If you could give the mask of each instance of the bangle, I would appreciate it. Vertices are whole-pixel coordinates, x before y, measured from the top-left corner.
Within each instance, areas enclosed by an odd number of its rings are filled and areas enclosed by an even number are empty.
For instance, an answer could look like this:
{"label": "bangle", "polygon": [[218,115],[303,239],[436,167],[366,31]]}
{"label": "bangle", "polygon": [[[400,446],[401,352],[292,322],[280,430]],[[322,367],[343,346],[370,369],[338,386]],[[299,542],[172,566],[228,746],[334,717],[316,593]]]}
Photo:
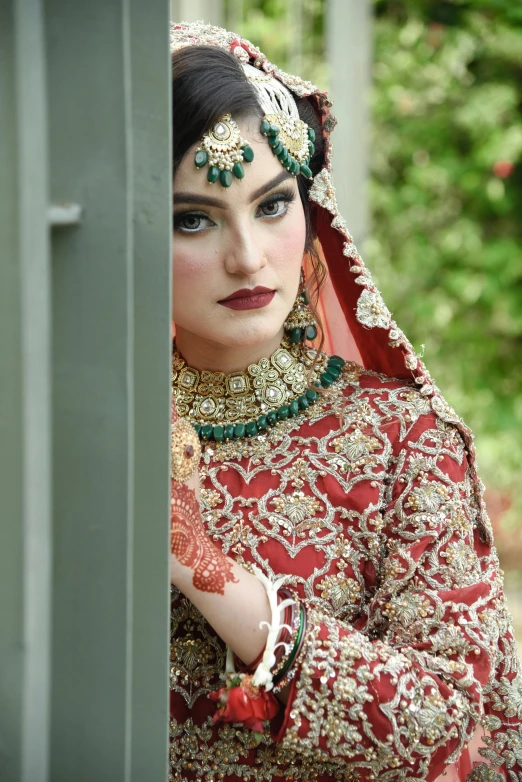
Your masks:
{"label": "bangle", "polygon": [[[291,635],[288,631],[288,627],[294,629],[296,625],[295,619],[296,615],[296,603],[292,600],[291,604],[286,607],[284,612],[283,621],[276,645],[276,662],[273,667],[273,676],[280,670],[284,664],[286,657],[284,644],[289,644],[291,640]],[[235,654],[233,656],[235,668],[238,672],[248,674],[253,674],[263,658],[266,646],[265,646],[254,661],[247,665]],[[283,601],[293,597],[292,593],[284,587],[279,589],[277,593],[278,605]]]}
{"label": "bangle", "polygon": [[283,679],[294,663],[300,650],[304,636],[304,631],[306,623],[306,611],[304,605],[300,604],[299,621],[297,628],[297,632],[294,644],[292,649],[280,671],[274,679],[274,685],[278,683]]}
{"label": "bangle", "polygon": [[296,650],[284,674],[279,676],[277,682],[274,683],[273,692],[277,694],[287,687],[296,674],[297,671],[302,662],[306,652],[307,646],[307,637],[310,629],[305,605],[301,603],[301,626],[300,639],[296,646]]}
{"label": "bangle", "polygon": [[255,671],[252,682],[255,687],[265,686],[266,691],[270,691],[273,686],[272,668],[277,662],[276,649],[281,648],[289,655],[291,649],[290,645],[279,639],[282,630],[286,628],[290,633],[293,629],[281,621],[281,611],[294,603],[293,599],[289,598],[278,603],[277,593],[282,586],[283,579],[279,579],[272,583],[257,567],[253,566],[254,573],[264,587],[266,591],[271,611],[271,622],[261,621],[259,627],[268,627],[268,634],[262,659]]}
{"label": "bangle", "polygon": [[280,676],[282,671],[286,669],[289,658],[294,656],[294,652],[301,622],[301,608],[300,603],[296,601],[290,608],[290,612],[289,616],[285,618],[285,624],[293,629],[290,633],[285,629],[281,635],[281,641],[286,642],[287,646],[286,650],[282,650],[278,656],[278,660],[272,670],[272,674],[274,681]]}
{"label": "bangle", "polygon": [[[273,693],[273,676],[272,669],[274,665],[284,673],[291,666],[300,645],[300,633],[303,623],[301,618],[297,630],[296,642],[292,645],[282,638],[290,639],[296,626],[295,619],[296,615],[303,616],[301,605],[298,612],[294,609],[299,605],[292,597],[287,597],[291,593],[282,587],[283,577],[272,583],[257,567],[253,566],[254,573],[265,587],[271,611],[271,622],[262,621],[259,627],[268,626],[268,637],[262,654],[250,667],[256,666],[254,674],[236,672],[234,654],[231,648],[227,648],[225,673],[222,677],[226,685],[217,691],[209,694],[209,698],[217,703],[218,707],[213,719],[217,721],[236,723],[240,722],[257,733],[263,733],[263,722],[274,718],[280,710],[280,705]],[[279,590],[284,599],[279,601]]]}

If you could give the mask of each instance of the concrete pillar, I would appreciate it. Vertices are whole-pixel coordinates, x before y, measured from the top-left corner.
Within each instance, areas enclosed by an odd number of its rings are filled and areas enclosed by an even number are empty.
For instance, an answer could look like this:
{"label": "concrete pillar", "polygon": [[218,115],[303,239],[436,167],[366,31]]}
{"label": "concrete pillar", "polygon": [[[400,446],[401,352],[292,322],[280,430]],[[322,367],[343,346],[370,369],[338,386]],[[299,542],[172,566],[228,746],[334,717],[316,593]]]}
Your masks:
{"label": "concrete pillar", "polygon": [[50,262],[48,228],[47,106],[46,102],[44,20],[41,0],[7,0],[0,4],[0,225],[0,657],[0,779],[4,782],[49,782],[49,745],[51,610],[51,360]]}
{"label": "concrete pillar", "polygon": [[171,0],[171,17],[173,21],[178,21],[193,22],[202,20],[207,23],[219,26],[224,26],[225,22],[224,0]]}
{"label": "concrete pillar", "polygon": [[46,0],[49,112],[50,197],[56,204],[68,200],[81,206],[81,222],[54,230],[52,235],[53,365],[53,440],[54,546],[51,782],[132,782],[167,779],[169,579],[168,569],[169,481],[171,207],[169,5],[163,0],[72,3],[67,0]]}
{"label": "concrete pillar", "polygon": [[367,0],[327,0],[327,52],[330,74],[330,91],[334,104],[334,113],[340,123],[333,134],[333,151],[334,178],[339,206],[357,245],[361,247],[369,231],[368,181],[369,139],[369,109],[371,70],[371,3]]}

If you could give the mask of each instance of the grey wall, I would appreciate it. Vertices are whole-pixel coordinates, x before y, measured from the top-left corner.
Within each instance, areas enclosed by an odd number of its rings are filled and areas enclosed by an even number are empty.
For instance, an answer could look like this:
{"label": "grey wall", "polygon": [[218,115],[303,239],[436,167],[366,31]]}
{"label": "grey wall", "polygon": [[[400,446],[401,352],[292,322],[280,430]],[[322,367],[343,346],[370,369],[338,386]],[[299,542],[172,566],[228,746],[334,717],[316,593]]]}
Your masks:
{"label": "grey wall", "polygon": [[171,235],[169,4],[165,0],[74,3],[63,0],[6,0],[0,4],[0,362],[0,779],[4,782],[104,782],[167,779],[168,681],[168,557]]}

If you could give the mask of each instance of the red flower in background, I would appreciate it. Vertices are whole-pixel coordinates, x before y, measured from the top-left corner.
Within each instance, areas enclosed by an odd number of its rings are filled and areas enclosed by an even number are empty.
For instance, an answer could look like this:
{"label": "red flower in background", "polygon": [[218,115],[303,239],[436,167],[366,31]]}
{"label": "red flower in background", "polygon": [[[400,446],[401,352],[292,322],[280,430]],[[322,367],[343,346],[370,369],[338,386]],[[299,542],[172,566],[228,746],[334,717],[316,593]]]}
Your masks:
{"label": "red flower in background", "polygon": [[496,176],[500,178],[504,179],[510,176],[514,169],[514,164],[509,161],[497,161],[493,167],[493,171]]}
{"label": "red flower in background", "polygon": [[442,24],[433,22],[427,25],[427,34],[426,39],[428,44],[434,48],[438,48],[442,45],[443,39],[446,29],[446,27]]}

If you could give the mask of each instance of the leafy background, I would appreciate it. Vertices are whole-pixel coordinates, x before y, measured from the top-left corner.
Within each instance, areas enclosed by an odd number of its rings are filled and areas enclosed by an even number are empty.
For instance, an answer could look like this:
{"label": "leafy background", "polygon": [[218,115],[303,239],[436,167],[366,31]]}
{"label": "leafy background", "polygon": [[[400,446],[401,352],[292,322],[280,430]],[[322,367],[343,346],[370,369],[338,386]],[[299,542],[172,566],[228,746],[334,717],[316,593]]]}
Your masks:
{"label": "leafy background", "polygon": [[[522,554],[521,526],[522,488],[522,3],[509,0],[374,0],[373,7],[372,140],[370,182],[372,229],[363,253],[391,311],[427,363],[447,399],[467,421],[475,433],[482,477],[487,487],[486,497],[508,583],[522,595],[518,569]],[[242,34],[255,41],[269,57],[288,70],[295,62],[295,4],[279,0],[243,0],[242,18],[237,19],[237,4],[229,0],[227,9]],[[325,0],[301,0],[302,26],[301,75],[328,89],[328,73],[325,54]]]}

